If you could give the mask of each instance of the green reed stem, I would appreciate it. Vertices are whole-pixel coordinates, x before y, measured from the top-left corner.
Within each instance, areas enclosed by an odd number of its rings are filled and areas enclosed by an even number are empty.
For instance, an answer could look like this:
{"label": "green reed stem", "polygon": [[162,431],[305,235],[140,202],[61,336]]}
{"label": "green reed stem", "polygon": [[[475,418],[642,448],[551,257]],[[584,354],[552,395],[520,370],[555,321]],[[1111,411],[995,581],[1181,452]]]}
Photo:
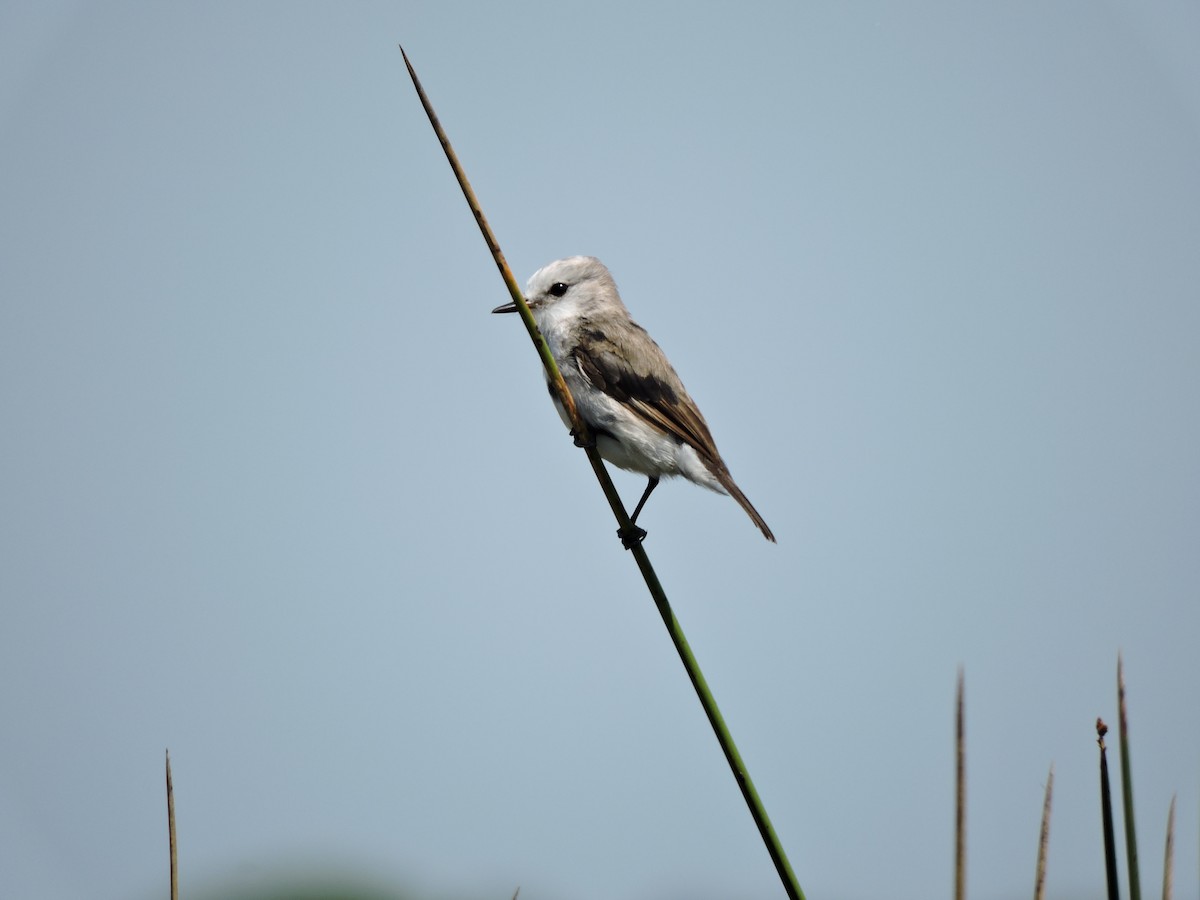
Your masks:
{"label": "green reed stem", "polygon": [[1164,853],[1164,861],[1162,895],[1162,900],[1172,900],[1173,886],[1174,842],[1176,796],[1173,794],[1169,808]]}
{"label": "green reed stem", "polygon": [[1125,833],[1130,896],[1131,900],[1140,900],[1140,881],[1134,810],[1128,731],[1128,722],[1122,659],[1119,653],[1117,667],[1120,759],[1121,765],[1124,829]]}
{"label": "green reed stem", "polygon": [[1044,900],[1049,834],[1054,778],[1054,767],[1052,763],[1049,771],[1044,794],[1044,800],[1039,837],[1037,858],[1035,874],[1035,883],[1034,900]]}
{"label": "green reed stem", "polygon": [[961,666],[958,673],[956,696],[955,743],[956,778],[955,803],[955,847],[954,870],[954,900],[966,900],[966,794],[964,673]]}
{"label": "green reed stem", "polygon": [[[401,47],[405,64],[418,96],[503,279],[547,372],[552,386],[565,408],[578,442],[583,444],[589,461],[622,531],[628,531],[631,524],[628,514],[592,441],[588,440],[589,431],[579,413],[568,388],[522,294],[447,136],[438,119],[407,55]],[[642,544],[634,542],[631,551],[707,716],[789,898],[804,900],[804,895],[733,739],[727,727]]]}
{"label": "green reed stem", "polygon": [[173,786],[169,754],[169,749],[165,757],[165,772],[168,819],[169,845],[170,895],[171,900],[179,900],[177,844]]}
{"label": "green reed stem", "polygon": [[1107,726],[1099,717],[1096,722],[1097,740],[1100,752],[1099,760],[1102,813],[1102,823],[1104,847],[1107,900],[1119,900],[1119,890],[1110,781],[1107,760],[1107,749],[1104,738],[1108,730]]}

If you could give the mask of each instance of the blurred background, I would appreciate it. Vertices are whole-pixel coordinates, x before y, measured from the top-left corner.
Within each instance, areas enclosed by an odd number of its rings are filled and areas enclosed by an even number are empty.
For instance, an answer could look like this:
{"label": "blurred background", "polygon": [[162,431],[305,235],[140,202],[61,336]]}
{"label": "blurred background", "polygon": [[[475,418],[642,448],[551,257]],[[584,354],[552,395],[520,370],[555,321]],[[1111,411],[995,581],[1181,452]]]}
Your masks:
{"label": "blurred background", "polygon": [[[168,871],[162,753],[172,751],[184,896],[226,897],[351,883],[384,896],[463,898],[771,898],[783,893],[723,758],[586,463],[555,416],[519,320],[488,315],[507,295],[406,76],[397,43],[405,43],[520,280],[551,259],[584,252],[607,262],[631,311],[667,351],[707,417],[732,472],[780,539],[765,543],[735,502],[684,483],[664,483],[643,514],[648,549],[810,898],[926,900],[952,890],[953,691],[958,667],[967,675],[969,895],[980,900],[1030,895],[1045,774],[1057,767],[1048,877],[1050,897],[1098,896],[1103,880],[1094,719],[1115,720],[1115,658],[1125,655],[1145,890],[1158,890],[1167,804],[1178,793],[1177,891],[1197,894],[1200,584],[1200,11],[1195,4],[651,4],[617,3],[43,3],[0,6],[0,847],[0,896],[107,900],[163,896]],[[644,480],[614,474],[630,506]]]}

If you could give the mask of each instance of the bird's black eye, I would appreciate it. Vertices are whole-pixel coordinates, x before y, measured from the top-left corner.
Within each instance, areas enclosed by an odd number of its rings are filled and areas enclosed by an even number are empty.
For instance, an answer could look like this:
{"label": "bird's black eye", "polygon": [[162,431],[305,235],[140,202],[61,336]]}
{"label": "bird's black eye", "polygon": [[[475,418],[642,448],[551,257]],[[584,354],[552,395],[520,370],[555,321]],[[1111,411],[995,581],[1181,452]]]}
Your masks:
{"label": "bird's black eye", "polygon": [[551,285],[549,289],[549,293],[557,297],[562,297],[567,291],[569,287],[566,283],[558,282]]}

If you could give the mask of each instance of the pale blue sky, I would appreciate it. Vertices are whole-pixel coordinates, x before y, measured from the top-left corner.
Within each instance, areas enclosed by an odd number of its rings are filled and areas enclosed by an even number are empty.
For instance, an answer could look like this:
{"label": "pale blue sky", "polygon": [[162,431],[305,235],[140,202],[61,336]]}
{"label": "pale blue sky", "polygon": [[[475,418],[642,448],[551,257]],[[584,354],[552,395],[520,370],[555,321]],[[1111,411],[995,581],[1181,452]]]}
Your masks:
{"label": "pale blue sky", "polygon": [[[589,469],[554,415],[520,322],[488,313],[506,294],[410,87],[396,43],[406,44],[520,280],[554,257],[592,253],[608,263],[634,316],[660,341],[705,413],[732,471],[780,539],[767,545],[734,502],[679,482],[661,486],[643,516],[649,550],[810,898],[945,897],[951,892],[953,678],[964,665],[968,692],[970,895],[981,900],[1029,896],[1046,768],[1058,773],[1048,881],[1051,897],[1097,896],[1103,883],[1093,720],[1115,717],[1114,658],[1126,655],[1145,889],[1159,878],[1167,803],[1179,792],[1178,893],[1196,895],[1200,759],[1200,14],[1195,3],[751,4],[400,3],[382,4],[8,4],[0,8],[0,719],[0,896],[110,900],[163,895],[166,860],[161,758],[174,758],[185,895],[217,884],[337,866],[432,896],[661,900],[782,897],[769,860]],[[614,475],[630,504],[642,480]]]}

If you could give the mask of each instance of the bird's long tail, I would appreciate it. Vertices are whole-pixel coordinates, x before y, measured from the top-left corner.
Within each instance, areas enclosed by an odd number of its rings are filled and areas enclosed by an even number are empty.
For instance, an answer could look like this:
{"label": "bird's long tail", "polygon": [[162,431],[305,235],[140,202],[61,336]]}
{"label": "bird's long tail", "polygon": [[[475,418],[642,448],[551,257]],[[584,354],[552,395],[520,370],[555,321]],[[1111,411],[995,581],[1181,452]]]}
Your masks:
{"label": "bird's long tail", "polygon": [[713,473],[727,493],[739,503],[762,533],[766,539],[774,543],[776,539],[768,525],[749,500],[738,487],[727,470],[722,466],[718,466]]}

